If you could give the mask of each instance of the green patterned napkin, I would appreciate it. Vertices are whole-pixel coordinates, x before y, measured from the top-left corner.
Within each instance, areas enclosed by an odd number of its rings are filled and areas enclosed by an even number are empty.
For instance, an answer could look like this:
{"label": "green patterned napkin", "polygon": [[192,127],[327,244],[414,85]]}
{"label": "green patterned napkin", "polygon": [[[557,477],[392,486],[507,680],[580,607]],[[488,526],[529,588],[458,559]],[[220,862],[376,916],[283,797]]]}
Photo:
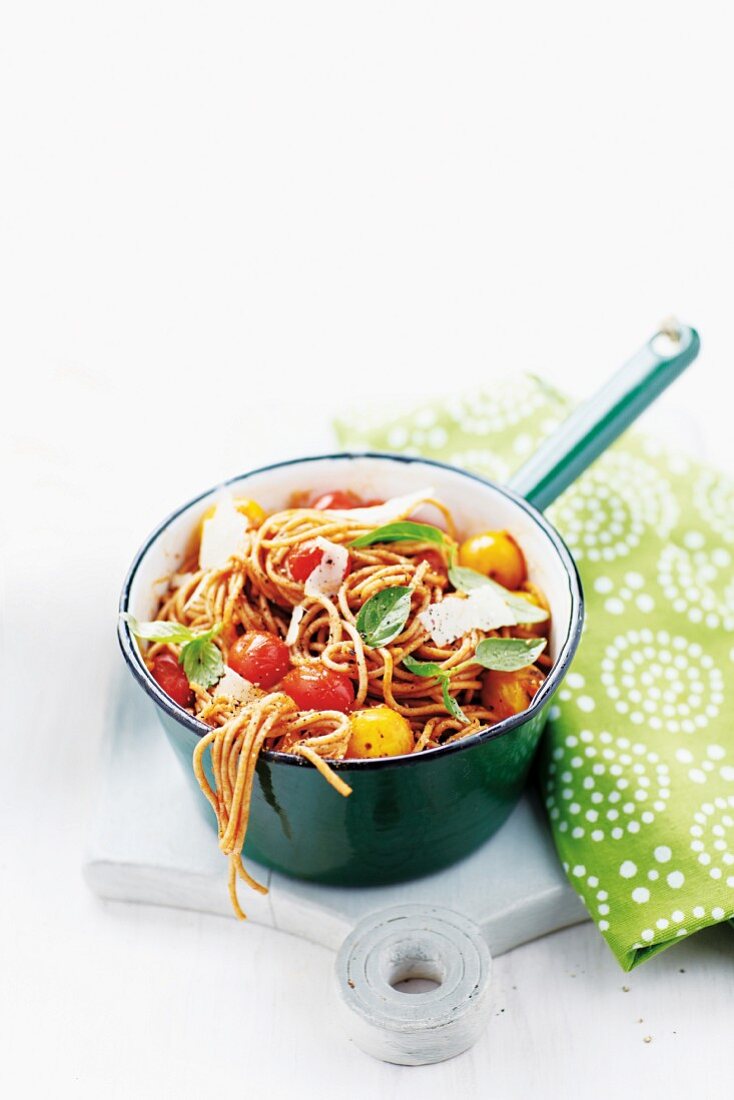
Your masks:
{"label": "green patterned napkin", "polygon": [[[574,666],[554,700],[540,758],[540,781],[558,852],[568,877],[625,970],[689,934],[734,915],[734,735],[730,713],[734,691],[734,482],[644,436],[630,432],[549,509],[548,516],[560,530],[578,563],[586,594],[587,622]],[[538,379],[525,377],[499,383],[489,392],[414,408],[411,412],[370,422],[364,410],[335,426],[342,445],[435,457],[503,481],[568,413],[570,404]]]}

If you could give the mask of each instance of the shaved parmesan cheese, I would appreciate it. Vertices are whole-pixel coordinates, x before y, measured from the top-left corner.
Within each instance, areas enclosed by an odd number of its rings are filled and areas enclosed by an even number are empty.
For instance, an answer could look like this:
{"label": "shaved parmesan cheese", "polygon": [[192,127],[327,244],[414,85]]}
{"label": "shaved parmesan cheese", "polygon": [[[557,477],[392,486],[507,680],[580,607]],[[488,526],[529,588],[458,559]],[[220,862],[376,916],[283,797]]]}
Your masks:
{"label": "shaved parmesan cheese", "polygon": [[297,605],[293,610],[288,630],[285,639],[286,646],[291,647],[296,643],[298,636],[298,629],[301,621],[305,613],[305,608],[301,605]]}
{"label": "shaved parmesan cheese", "polygon": [[228,667],[213,692],[215,697],[223,696],[238,702],[246,703],[254,695],[258,694],[256,687],[249,681],[238,674],[234,669]]}
{"label": "shaved parmesan cheese", "polygon": [[319,536],[312,541],[317,546],[324,552],[321,561],[312,571],[305,582],[304,591],[307,596],[323,595],[330,596],[337,593],[347,572],[349,560],[349,552],[345,546],[339,545]]}
{"label": "shaved parmesan cheese", "polygon": [[464,598],[452,595],[432,604],[417,616],[421,624],[427,630],[436,644],[442,646],[449,644],[473,629],[488,631],[515,625],[520,621],[515,611],[505,601],[501,595],[488,586],[483,586],[473,590]]}
{"label": "shaved parmesan cheese", "polygon": [[246,532],[249,526],[249,518],[237,510],[231,497],[227,494],[222,494],[219,499],[213,516],[203,522],[199,559],[199,567],[207,570],[223,568],[231,557],[243,553],[246,545]]}
{"label": "shaved parmesan cheese", "polygon": [[405,518],[410,515],[418,506],[435,497],[435,491],[433,487],[429,487],[422,490],[403,496],[390,499],[381,504],[368,507],[345,510],[330,510],[328,514],[376,527]]}

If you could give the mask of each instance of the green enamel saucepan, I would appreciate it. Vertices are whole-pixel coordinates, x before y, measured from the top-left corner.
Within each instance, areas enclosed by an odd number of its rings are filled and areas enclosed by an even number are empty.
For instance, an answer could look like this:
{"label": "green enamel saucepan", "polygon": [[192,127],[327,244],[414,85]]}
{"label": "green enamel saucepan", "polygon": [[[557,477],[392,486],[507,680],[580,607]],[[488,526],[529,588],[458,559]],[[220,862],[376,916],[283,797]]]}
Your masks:
{"label": "green enamel saucepan", "polygon": [[[352,788],[352,796],[344,799],[302,758],[267,750],[260,755],[244,855],[288,875],[326,883],[365,885],[400,881],[438,870],[474,850],[501,826],[520,796],[546,720],[549,703],[567,673],[582,633],[583,599],[578,573],[566,545],[541,512],[694,360],[700,347],[697,332],[685,326],[672,326],[656,334],[592,400],[578,408],[505,487],[440,462],[386,454],[339,454],[291,460],[245,473],[225,483],[233,493],[258,500],[268,511],[284,507],[292,492],[352,489],[365,499],[394,497],[430,486],[451,509],[461,533],[508,528],[524,550],[531,579],[546,593],[553,614],[549,647],[555,665],[528,709],[486,730],[437,749],[400,757],[337,761],[333,765]],[[137,553],[124,583],[119,607],[142,620],[153,618],[160,593],[160,578],[177,570],[192,532],[221,485],[185,504],[160,524]],[[127,625],[121,619],[118,640],[135,681],[152,699],[169,741],[191,781],[192,793],[215,828],[215,819],[194,778],[191,763],[193,749],[207,727],[176,705],[151,677]]]}

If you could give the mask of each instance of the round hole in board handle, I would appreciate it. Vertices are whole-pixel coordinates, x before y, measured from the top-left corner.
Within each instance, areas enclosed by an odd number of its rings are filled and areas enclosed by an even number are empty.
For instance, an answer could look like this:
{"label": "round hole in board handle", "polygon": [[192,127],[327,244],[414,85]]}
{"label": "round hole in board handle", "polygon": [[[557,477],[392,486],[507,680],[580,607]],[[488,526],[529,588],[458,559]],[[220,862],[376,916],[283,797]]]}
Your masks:
{"label": "round hole in board handle", "polygon": [[399,957],[392,956],[382,960],[388,983],[392,989],[404,994],[420,994],[433,992],[441,987],[446,977],[446,968],[439,956],[426,954],[419,949],[415,951],[415,945],[413,952],[401,953]]}

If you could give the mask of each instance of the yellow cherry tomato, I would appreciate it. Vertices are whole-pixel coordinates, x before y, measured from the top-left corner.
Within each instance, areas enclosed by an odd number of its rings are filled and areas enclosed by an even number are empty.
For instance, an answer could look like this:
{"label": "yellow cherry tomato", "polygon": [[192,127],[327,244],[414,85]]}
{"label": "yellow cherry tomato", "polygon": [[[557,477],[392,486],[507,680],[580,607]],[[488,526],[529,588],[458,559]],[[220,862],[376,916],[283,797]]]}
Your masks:
{"label": "yellow cherry tomato", "polygon": [[459,548],[459,564],[484,574],[510,590],[517,590],[526,580],[527,572],[524,557],[520,548],[508,531],[484,531],[465,540]]}
{"label": "yellow cherry tomato", "polygon": [[[253,500],[245,498],[235,498],[233,502],[236,510],[247,517],[252,527],[260,527],[267,514],[260,504]],[[203,524],[214,516],[217,505],[213,503],[204,513],[201,518],[200,525],[200,536],[203,529]]]}
{"label": "yellow cherry tomato", "polygon": [[414,738],[410,725],[406,719],[386,705],[380,705],[357,711],[350,716],[351,733],[346,756],[353,758],[368,758],[403,755],[412,752],[414,745]]}
{"label": "yellow cherry tomato", "polygon": [[[540,637],[547,636],[550,619],[539,622],[521,624],[513,629],[513,634],[522,637]],[[540,592],[534,585],[527,583],[524,589],[516,590],[513,594],[538,607],[548,611],[548,605]]]}
{"label": "yellow cherry tomato", "polygon": [[531,666],[515,672],[502,672],[490,670],[485,673],[482,691],[482,702],[485,708],[491,711],[493,721],[498,722],[527,708],[544,680],[544,676],[535,668]]}

